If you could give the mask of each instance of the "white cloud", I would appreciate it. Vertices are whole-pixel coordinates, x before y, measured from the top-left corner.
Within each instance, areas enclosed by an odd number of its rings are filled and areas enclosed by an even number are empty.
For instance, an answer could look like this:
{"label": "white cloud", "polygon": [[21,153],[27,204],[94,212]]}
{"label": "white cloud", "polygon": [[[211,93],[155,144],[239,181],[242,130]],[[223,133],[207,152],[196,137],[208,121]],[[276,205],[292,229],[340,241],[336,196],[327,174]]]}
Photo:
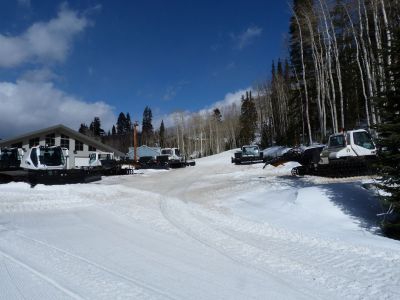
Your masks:
{"label": "white cloud", "polygon": [[62,123],[63,124],[77,130],[81,122],[90,123],[96,115],[100,118],[103,129],[109,129],[115,121],[116,117],[111,106],[102,101],[91,103],[81,100],[58,89],[50,82],[40,81],[29,81],[22,79],[15,83],[9,82],[0,82],[0,138],[9,138],[15,135],[25,133],[34,130]]}
{"label": "white cloud", "polygon": [[213,112],[214,109],[217,108],[223,113],[224,109],[229,107],[235,104],[240,108],[241,104],[241,97],[246,94],[246,91],[252,91],[254,90],[250,87],[246,89],[241,89],[234,92],[227,93],[224,98],[224,99],[217,101],[210,105],[196,112],[188,111],[188,110],[161,115],[156,116],[153,123],[155,128],[158,129],[162,119],[166,127],[170,127],[175,125],[176,119],[180,117],[181,113],[183,115],[185,120],[187,120],[191,117],[195,115],[200,115],[204,116]]}
{"label": "white cloud", "polygon": [[200,114],[205,114],[210,113],[216,108],[223,110],[228,107],[229,107],[234,104],[238,105],[240,108],[241,102],[241,97],[246,94],[246,91],[252,91],[252,88],[248,87],[250,88],[245,89],[241,89],[234,92],[227,93],[224,98],[224,99],[218,101],[210,105],[199,111]]}
{"label": "white cloud", "polygon": [[17,66],[27,62],[60,62],[64,61],[70,50],[73,39],[86,28],[89,24],[88,20],[83,16],[79,16],[76,12],[71,10],[64,4],[59,11],[57,17],[47,22],[37,22],[30,26],[25,32],[18,36],[9,36],[0,34],[0,67],[8,68]]}
{"label": "white cloud", "polygon": [[252,43],[255,38],[261,35],[263,30],[259,27],[257,26],[253,26],[248,28],[243,32],[237,35],[232,33],[231,36],[234,42],[237,49],[241,50]]}

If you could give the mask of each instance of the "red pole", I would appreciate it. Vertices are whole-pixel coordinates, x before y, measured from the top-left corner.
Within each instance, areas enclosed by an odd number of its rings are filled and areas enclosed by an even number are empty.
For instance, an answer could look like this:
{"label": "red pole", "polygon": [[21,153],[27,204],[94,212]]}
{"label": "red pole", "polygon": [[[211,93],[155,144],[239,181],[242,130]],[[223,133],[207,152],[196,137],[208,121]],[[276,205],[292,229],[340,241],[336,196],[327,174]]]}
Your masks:
{"label": "red pole", "polygon": [[137,162],[137,129],[138,123],[139,122],[135,121],[134,126],[134,162]]}

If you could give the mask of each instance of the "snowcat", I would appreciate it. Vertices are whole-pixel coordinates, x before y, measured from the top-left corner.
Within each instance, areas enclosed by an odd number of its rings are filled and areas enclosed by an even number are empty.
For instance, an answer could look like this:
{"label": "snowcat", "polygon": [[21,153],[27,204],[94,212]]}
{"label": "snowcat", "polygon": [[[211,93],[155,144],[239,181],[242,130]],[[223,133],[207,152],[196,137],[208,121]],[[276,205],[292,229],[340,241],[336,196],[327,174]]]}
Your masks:
{"label": "snowcat", "polygon": [[102,171],[100,172],[104,175],[115,175],[124,173],[121,170],[121,166],[115,158],[114,153],[110,152],[94,152],[96,153],[91,153],[89,156],[89,167],[95,170]]}
{"label": "snowcat", "polygon": [[63,150],[60,146],[53,146],[49,147],[45,146],[34,146],[25,153],[22,159],[21,163],[21,167],[25,169],[32,170],[61,170],[67,168],[66,161],[66,156]]}
{"label": "snowcat", "polygon": [[164,156],[158,155],[160,156],[143,156],[139,157],[138,162],[136,169],[169,169],[168,156],[162,155]]}
{"label": "snowcat", "polygon": [[289,161],[296,161],[302,165],[292,169],[292,175],[312,175],[332,177],[343,177],[369,175],[374,173],[373,163],[377,157],[377,150],[371,136],[366,130],[358,129],[331,135],[328,142],[327,146],[324,147],[320,145],[306,148],[294,148],[290,150],[282,156],[266,162],[265,166],[269,164],[276,166]]}
{"label": "snowcat", "polygon": [[23,156],[23,150],[19,148],[2,148],[4,149],[0,149],[0,171],[4,171],[20,169],[21,160]]}
{"label": "snowcat", "polygon": [[85,183],[100,180],[102,175],[87,169],[68,169],[67,163],[68,155],[68,150],[64,149],[59,146],[34,146],[25,153],[21,161],[21,167],[25,170],[25,174],[21,175],[17,175],[20,177],[13,176],[19,181],[29,182],[33,186],[39,183],[48,184]]}
{"label": "snowcat", "polygon": [[0,150],[0,183],[6,183],[10,182],[14,180],[17,181],[21,181],[22,179],[21,175],[24,173],[20,167],[21,161],[23,154],[23,149],[19,148],[4,148]]}
{"label": "snowcat", "polygon": [[244,145],[246,146],[242,146],[241,150],[237,151],[234,153],[234,157],[231,157],[231,162],[237,165],[242,164],[258,163],[263,162],[264,156],[263,158],[263,153],[259,148],[257,145]]}
{"label": "snowcat", "polygon": [[195,165],[195,161],[187,161],[185,156],[181,155],[179,148],[164,148],[162,149],[161,150],[161,155],[157,156],[157,160],[162,161],[168,161],[168,166],[172,168],[189,166],[193,166]]}

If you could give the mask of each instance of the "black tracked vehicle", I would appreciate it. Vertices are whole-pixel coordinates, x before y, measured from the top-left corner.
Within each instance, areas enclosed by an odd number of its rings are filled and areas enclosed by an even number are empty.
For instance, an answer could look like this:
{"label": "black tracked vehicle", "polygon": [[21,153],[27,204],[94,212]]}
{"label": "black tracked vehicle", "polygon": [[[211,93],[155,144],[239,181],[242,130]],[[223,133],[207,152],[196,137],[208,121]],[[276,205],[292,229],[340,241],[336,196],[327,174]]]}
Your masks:
{"label": "black tracked vehicle", "polygon": [[246,146],[242,146],[241,150],[235,152],[233,157],[231,157],[231,162],[237,165],[243,164],[260,163],[264,161],[263,154],[263,153],[259,148],[257,145],[244,145]]}

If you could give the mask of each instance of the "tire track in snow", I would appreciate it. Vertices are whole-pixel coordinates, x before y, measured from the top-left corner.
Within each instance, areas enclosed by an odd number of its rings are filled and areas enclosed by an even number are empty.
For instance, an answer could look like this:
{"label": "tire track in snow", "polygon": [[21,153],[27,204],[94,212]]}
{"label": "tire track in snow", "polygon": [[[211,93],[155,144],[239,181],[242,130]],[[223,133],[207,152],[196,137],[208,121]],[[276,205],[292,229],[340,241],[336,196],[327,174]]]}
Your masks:
{"label": "tire track in snow", "polygon": [[61,253],[64,255],[70,256],[82,262],[102,270],[105,272],[115,276],[139,286],[142,288],[150,291],[164,297],[166,299],[177,300],[170,295],[143,282],[133,278],[127,276],[111,269],[83,257],[57,247],[50,244],[27,236],[21,233],[15,234],[19,237],[53,250]]}
{"label": "tire track in snow", "polygon": [[[330,241],[297,234],[281,229],[276,229],[267,224],[254,223],[235,216],[228,217],[214,212],[199,209],[191,214],[206,226],[211,226],[213,230],[219,231],[239,241],[257,248],[268,255],[272,255],[282,260],[278,265],[286,262],[290,269],[297,265],[299,270],[306,270],[307,276],[315,278],[322,284],[333,290],[351,298],[368,297],[372,299],[380,298],[386,292],[387,297],[396,299],[400,298],[400,292],[396,292],[397,287],[400,286],[400,276],[400,270],[394,269],[398,273],[388,272],[395,265],[400,265],[400,256],[383,250],[358,246],[350,246],[334,241]],[[398,279],[390,279],[393,275]],[[278,272],[283,268],[277,267]]]}
{"label": "tire track in snow", "polygon": [[[399,299],[400,293],[395,290],[400,284],[398,279],[391,279],[392,273],[385,271],[395,264],[400,264],[400,261],[384,261],[380,257],[357,255],[343,251],[329,250],[328,252],[326,247],[321,248],[317,246],[311,247],[308,245],[298,245],[295,243],[245,232],[239,234],[232,228],[220,228],[212,224],[212,228],[230,236],[235,239],[258,249],[264,252],[268,256],[276,257],[273,261],[276,266],[276,270],[280,272],[285,271],[300,271],[300,276],[304,273],[309,277],[315,278],[316,282],[325,286],[330,290],[352,299],[361,298],[377,299],[382,297],[382,294],[386,294],[390,298]],[[211,226],[208,218],[203,224]],[[388,289],[388,282],[394,282],[391,284],[392,290]],[[289,266],[286,270],[282,269],[282,265]]]}
{"label": "tire track in snow", "polygon": [[[393,266],[400,265],[400,255],[370,245],[366,246],[352,245],[296,233],[262,224],[255,229],[261,229],[258,235],[250,230],[256,225],[248,223],[243,225],[240,218],[236,216],[226,217],[226,223],[214,214],[215,220],[197,218],[202,213],[208,216],[209,209],[198,209],[191,211],[189,206],[183,203],[193,202],[193,198],[200,198],[204,204],[204,197],[198,197],[194,184],[199,180],[198,175],[195,180],[187,176],[180,176],[180,180],[172,181],[166,194],[169,198],[163,198],[160,202],[160,209],[167,220],[177,228],[192,238],[213,249],[235,261],[245,265],[255,265],[258,269],[263,266],[271,273],[271,269],[279,274],[286,274],[296,273],[297,279],[305,280],[312,284],[317,283],[336,294],[353,299],[358,298],[368,298],[373,299],[385,297],[392,299],[400,299],[400,294],[395,292],[400,283],[398,274]],[[212,186],[218,188],[212,193],[217,194],[224,190],[233,191],[251,190],[259,180],[255,177],[255,184],[247,178],[233,178],[235,184],[226,186],[218,186],[219,178],[213,174],[208,176],[214,179]],[[233,239],[237,243],[243,245],[244,250],[240,253],[232,253],[223,242],[224,236],[227,244]],[[281,185],[288,185],[287,181],[273,175],[274,180],[268,184],[273,184],[277,190],[281,190]],[[207,182],[207,195],[213,189],[209,188],[211,183]],[[255,253],[254,257],[250,257],[246,252]],[[232,174],[225,176],[232,181]],[[243,230],[236,233],[236,226]],[[200,223],[194,224],[194,217]]]}
{"label": "tire track in snow", "polygon": [[18,293],[22,298],[22,299],[26,300],[26,299],[20,288],[18,283],[14,282],[16,281],[9,269],[8,265],[7,267],[6,259],[8,258],[3,257],[2,263],[7,273],[8,278],[11,280],[12,285]]}
{"label": "tire track in snow", "polygon": [[8,254],[1,250],[0,251],[0,255],[12,262],[20,266],[31,273],[45,281],[57,289],[73,299],[81,300],[85,299],[81,297],[81,296],[69,289],[64,287],[60,284],[46,275],[18,259]]}
{"label": "tire track in snow", "polygon": [[[61,277],[71,285],[79,287],[83,286],[95,294],[88,297],[111,299],[124,299],[128,298],[137,299],[152,299],[161,297],[164,299],[176,299],[166,293],[137,280],[110,269],[87,259],[41,241],[30,238],[18,232],[9,242],[3,238],[1,239],[9,243],[13,243],[15,246],[13,253],[20,249],[24,249],[24,251],[29,251],[30,255],[34,254],[39,256],[41,259],[34,258],[34,262],[43,261],[42,267],[47,271]],[[39,271],[18,259],[0,250],[0,254],[24,267],[44,279],[50,283],[54,283],[56,287],[67,293],[70,291],[73,299],[85,299],[66,288],[63,287],[54,280],[44,275]],[[77,278],[82,282],[74,282]]]}
{"label": "tire track in snow", "polygon": [[[265,266],[260,265],[261,261],[254,260],[250,257],[258,257],[260,253],[259,250],[249,245],[245,245],[241,242],[221,232],[216,231],[198,221],[182,207],[186,205],[178,199],[174,198],[162,198],[160,201],[160,209],[165,218],[173,225],[191,238],[212,249],[231,260],[247,268],[255,270],[268,276],[283,286],[291,288],[297,294],[299,298],[308,299],[320,299],[321,295],[311,294],[312,286],[306,287],[302,285],[295,285],[287,279],[283,279],[275,275],[276,270],[272,270]],[[172,208],[171,202],[178,203],[181,205],[176,205]],[[324,291],[323,296],[327,296]]]}
{"label": "tire track in snow", "polygon": [[[337,295],[351,299],[364,298],[374,299],[380,298],[384,295],[389,299],[398,299],[399,295],[396,291],[396,286],[400,285],[399,279],[395,279],[396,275],[386,270],[393,269],[393,265],[400,264],[399,255],[390,255],[383,259],[384,254],[364,247],[359,247],[359,249],[315,239],[301,236],[280,230],[278,235],[272,230],[273,234],[269,236],[261,235],[256,235],[247,229],[242,231],[239,235],[231,220],[224,225],[220,218],[227,218],[213,211],[213,218],[209,217],[210,212],[200,209],[192,213],[189,207],[177,199],[170,198],[160,202],[160,208],[167,219],[178,228],[193,238],[232,259],[247,266],[269,273],[275,273],[293,276],[312,285],[317,283]],[[236,219],[235,223],[240,229],[244,224],[238,224]],[[198,216],[200,212],[208,217]],[[334,246],[332,250],[329,246]]]}

